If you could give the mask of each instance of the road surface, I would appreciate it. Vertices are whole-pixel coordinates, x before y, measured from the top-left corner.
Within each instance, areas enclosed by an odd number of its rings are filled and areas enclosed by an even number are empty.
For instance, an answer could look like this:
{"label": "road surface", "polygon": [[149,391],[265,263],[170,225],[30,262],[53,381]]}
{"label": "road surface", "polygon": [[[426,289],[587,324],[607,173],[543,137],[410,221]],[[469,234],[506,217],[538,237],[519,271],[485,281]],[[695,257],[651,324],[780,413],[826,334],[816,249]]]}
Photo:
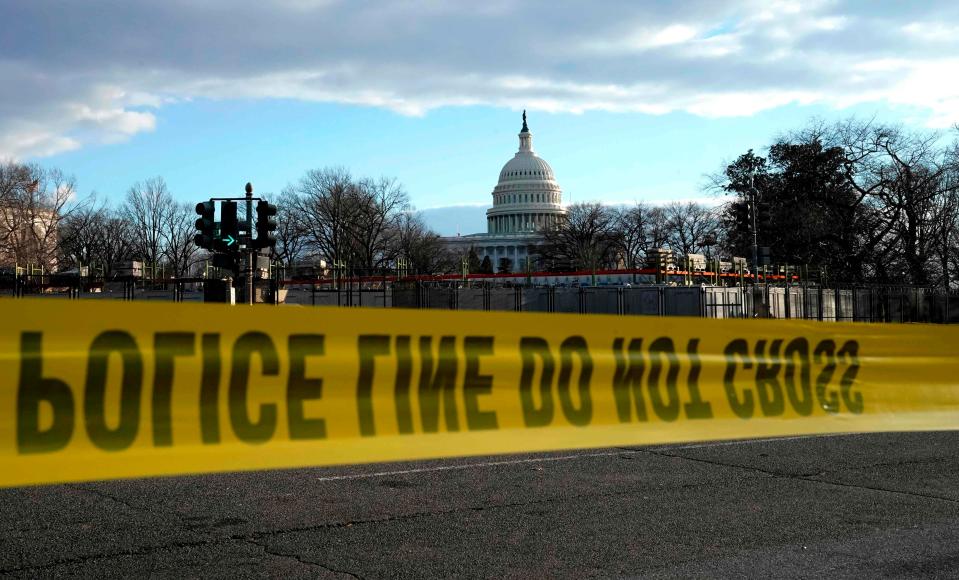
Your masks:
{"label": "road surface", "polygon": [[959,573],[959,432],[842,436],[598,450],[348,467],[182,477],[0,490],[0,575],[18,577],[275,577],[279,578],[684,577],[956,577]]}

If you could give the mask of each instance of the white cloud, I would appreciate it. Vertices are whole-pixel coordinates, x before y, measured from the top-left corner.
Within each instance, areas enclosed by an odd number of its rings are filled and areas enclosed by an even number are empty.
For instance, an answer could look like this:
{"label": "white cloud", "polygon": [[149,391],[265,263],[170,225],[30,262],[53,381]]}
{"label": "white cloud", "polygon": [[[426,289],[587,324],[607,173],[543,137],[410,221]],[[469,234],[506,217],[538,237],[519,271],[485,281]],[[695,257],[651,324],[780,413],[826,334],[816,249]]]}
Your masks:
{"label": "white cloud", "polygon": [[661,28],[643,27],[629,35],[619,39],[603,40],[587,43],[586,47],[592,47],[601,52],[641,52],[646,50],[683,44],[696,38],[698,33],[697,29],[689,25],[677,23],[667,25]]}
{"label": "white cloud", "polygon": [[709,117],[749,115],[791,103],[821,103],[841,107],[863,102],[883,102],[915,108],[931,126],[947,125],[959,119],[958,60],[946,57],[959,49],[959,9],[946,0],[925,2],[919,15],[904,2],[881,6],[841,0],[694,0],[666,4],[611,0],[601,5],[560,0],[492,0],[476,3],[417,0],[360,4],[343,0],[190,0],[60,3],[49,0],[15,0],[0,5],[0,21],[14,23],[0,38],[0,157],[37,157],[74,149],[90,143],[114,142],[154,129],[166,103],[198,98],[293,99],[384,107],[409,115],[421,115],[436,107],[480,104],[578,113],[592,110],[635,111],[656,115],[678,110]]}
{"label": "white cloud", "polygon": [[905,105],[917,106],[927,110],[931,113],[927,123],[930,127],[949,127],[959,120],[959,58],[950,58],[916,63],[908,69],[907,74],[889,90],[886,96],[890,102]]}
{"label": "white cloud", "polygon": [[0,135],[0,159],[13,158],[20,156],[43,157],[78,149],[82,146],[77,140],[37,128],[25,128],[20,130],[12,129]]}
{"label": "white cloud", "polygon": [[913,22],[902,27],[902,30],[916,41],[926,43],[953,42],[959,37],[959,27],[955,23],[950,24],[939,22]]}
{"label": "white cloud", "polygon": [[126,110],[121,108],[95,109],[85,104],[76,104],[68,107],[73,112],[73,117],[78,124],[89,126],[94,130],[121,135],[132,135],[142,131],[149,131],[155,128],[155,117],[152,113]]}
{"label": "white cloud", "polygon": [[682,24],[671,24],[655,33],[650,38],[648,43],[652,46],[667,46],[686,42],[696,37],[697,33],[696,28]]}
{"label": "white cloud", "polygon": [[791,103],[797,103],[806,104],[818,100],[819,96],[815,93],[805,93],[797,91],[755,91],[751,92],[728,92],[700,95],[683,104],[682,108],[694,114],[709,117],[747,116],[763,110],[771,109]]}

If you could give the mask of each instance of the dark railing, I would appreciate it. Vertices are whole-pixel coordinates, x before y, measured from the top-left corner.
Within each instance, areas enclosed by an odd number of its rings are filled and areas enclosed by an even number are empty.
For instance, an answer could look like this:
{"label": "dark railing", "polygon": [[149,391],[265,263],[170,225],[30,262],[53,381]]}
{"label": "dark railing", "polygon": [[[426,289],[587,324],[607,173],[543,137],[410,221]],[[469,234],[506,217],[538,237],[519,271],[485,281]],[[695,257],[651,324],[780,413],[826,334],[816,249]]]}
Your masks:
{"label": "dark railing", "polygon": [[[761,287],[755,295],[752,287],[666,286],[598,287],[462,287],[447,285],[418,283],[375,290],[340,290],[312,287],[307,292],[292,286],[284,298],[286,303],[334,306],[363,305],[422,309],[544,312],[623,315],[684,316],[715,318],[767,318],[857,322],[904,322],[959,323],[959,295],[937,289],[917,287],[859,286],[827,288],[817,286]],[[754,310],[754,300],[760,301]]]}
{"label": "dark railing", "polygon": [[[420,308],[475,311],[517,311],[623,315],[686,316],[729,319],[755,317],[830,321],[959,323],[959,294],[938,288],[902,286],[846,285],[831,287],[810,284],[745,286],[695,286],[646,284],[618,286],[504,286],[485,283],[472,285],[468,282],[406,280],[385,274],[379,278],[328,280],[282,280],[278,277],[256,280],[256,302],[312,306]],[[56,297],[70,299],[162,300],[176,302],[210,300],[211,287],[226,283],[196,278],[152,280],[114,278],[110,280],[47,273],[42,275],[0,276],[0,297]]]}

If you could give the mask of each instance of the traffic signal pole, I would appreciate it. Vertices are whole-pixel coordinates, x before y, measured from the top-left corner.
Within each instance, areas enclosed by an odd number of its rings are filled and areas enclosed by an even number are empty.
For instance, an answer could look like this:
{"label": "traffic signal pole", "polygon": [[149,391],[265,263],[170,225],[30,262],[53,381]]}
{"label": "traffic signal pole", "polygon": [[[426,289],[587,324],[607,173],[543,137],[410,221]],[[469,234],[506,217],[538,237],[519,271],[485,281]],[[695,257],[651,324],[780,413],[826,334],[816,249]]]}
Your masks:
{"label": "traffic signal pole", "polygon": [[252,184],[248,182],[245,187],[246,197],[246,212],[247,234],[246,255],[247,253],[246,278],[246,304],[253,305],[253,280],[254,258],[255,250],[253,240],[253,220],[252,216],[253,212],[253,189]]}
{"label": "traffic signal pole", "polygon": [[[196,211],[200,218],[196,220],[197,234],[193,237],[197,246],[211,251],[214,266],[230,269],[234,278],[245,275],[246,304],[253,305],[255,259],[260,250],[269,248],[272,253],[276,243],[275,231],[277,226],[277,207],[266,200],[253,197],[253,185],[247,182],[244,197],[212,198],[208,201],[197,204]],[[245,230],[240,229],[241,220],[238,219],[238,202],[246,202],[246,222]],[[220,201],[222,217],[217,231],[215,219],[215,202]],[[256,208],[256,224],[254,228],[253,200],[258,200]]]}
{"label": "traffic signal pole", "polygon": [[759,317],[762,311],[760,307],[761,298],[762,294],[759,290],[758,275],[759,266],[758,261],[758,246],[757,215],[758,191],[755,186],[754,181],[754,175],[750,175],[751,209],[752,250],[753,270],[753,317]]}

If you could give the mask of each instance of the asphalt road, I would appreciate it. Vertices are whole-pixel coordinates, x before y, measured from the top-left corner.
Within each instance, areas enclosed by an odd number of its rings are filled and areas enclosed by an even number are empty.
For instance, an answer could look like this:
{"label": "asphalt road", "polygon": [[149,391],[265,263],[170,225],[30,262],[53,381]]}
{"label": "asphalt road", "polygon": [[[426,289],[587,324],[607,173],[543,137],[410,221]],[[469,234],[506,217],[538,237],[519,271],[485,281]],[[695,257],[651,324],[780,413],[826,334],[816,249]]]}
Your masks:
{"label": "asphalt road", "polygon": [[19,577],[274,577],[285,578],[578,577],[959,577],[959,432],[825,437],[496,457],[327,469],[294,470],[0,490],[0,575]]}

